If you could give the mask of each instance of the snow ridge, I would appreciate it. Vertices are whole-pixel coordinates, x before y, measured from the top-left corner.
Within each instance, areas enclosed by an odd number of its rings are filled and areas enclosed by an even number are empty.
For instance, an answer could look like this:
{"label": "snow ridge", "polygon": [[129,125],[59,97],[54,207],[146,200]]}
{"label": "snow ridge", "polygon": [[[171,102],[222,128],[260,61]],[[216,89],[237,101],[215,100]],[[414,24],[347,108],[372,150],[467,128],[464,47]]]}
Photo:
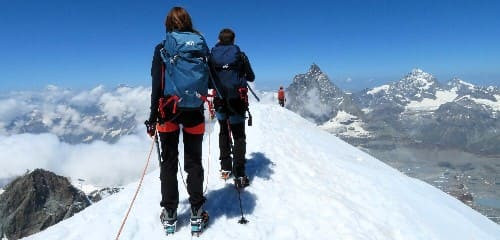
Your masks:
{"label": "snow ridge", "polygon": [[[247,172],[253,184],[242,193],[244,213],[250,222],[246,225],[238,225],[239,211],[236,193],[232,185],[218,179],[217,126],[210,122],[204,141],[203,160],[209,177],[206,208],[211,215],[211,223],[201,239],[323,239],[327,236],[333,239],[473,239],[499,239],[500,227],[485,217],[443,192],[421,181],[408,177],[332,135],[317,128],[314,124],[279,106],[274,103],[251,103],[255,126],[247,128],[248,155]],[[93,205],[71,218],[26,239],[113,239],[136,187],[134,182],[120,192]],[[165,239],[159,219],[160,183],[158,177],[160,173],[156,169],[146,177],[143,187],[122,234],[122,239]],[[168,239],[185,239],[189,237],[189,206],[185,189],[180,183],[179,231]],[[209,141],[211,163],[207,162]]]}

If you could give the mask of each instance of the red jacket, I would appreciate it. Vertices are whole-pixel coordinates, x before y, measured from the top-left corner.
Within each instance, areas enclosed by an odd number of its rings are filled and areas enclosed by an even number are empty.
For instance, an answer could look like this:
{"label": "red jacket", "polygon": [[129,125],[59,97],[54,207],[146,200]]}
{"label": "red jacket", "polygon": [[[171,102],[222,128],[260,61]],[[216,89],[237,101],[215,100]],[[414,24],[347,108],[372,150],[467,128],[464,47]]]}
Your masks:
{"label": "red jacket", "polygon": [[280,89],[278,92],[278,99],[280,100],[284,100],[285,98],[285,93],[283,89]]}

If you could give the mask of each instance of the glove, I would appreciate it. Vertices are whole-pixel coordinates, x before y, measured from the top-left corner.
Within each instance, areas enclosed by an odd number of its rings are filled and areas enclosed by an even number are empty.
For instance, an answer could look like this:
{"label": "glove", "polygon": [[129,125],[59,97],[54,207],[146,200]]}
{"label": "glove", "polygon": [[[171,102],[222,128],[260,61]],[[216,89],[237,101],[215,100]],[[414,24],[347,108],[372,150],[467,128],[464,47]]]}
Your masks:
{"label": "glove", "polygon": [[152,137],[156,134],[156,122],[148,120],[143,124],[145,124],[147,132],[148,135]]}

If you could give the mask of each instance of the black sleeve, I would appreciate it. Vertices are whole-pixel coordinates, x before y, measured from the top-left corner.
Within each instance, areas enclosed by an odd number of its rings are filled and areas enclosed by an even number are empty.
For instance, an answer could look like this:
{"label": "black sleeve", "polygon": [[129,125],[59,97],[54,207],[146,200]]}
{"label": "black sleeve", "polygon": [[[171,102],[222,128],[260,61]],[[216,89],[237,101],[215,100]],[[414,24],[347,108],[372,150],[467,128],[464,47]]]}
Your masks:
{"label": "black sleeve", "polygon": [[241,52],[241,59],[243,64],[242,69],[242,71],[243,75],[247,81],[252,82],[255,80],[255,76],[250,64],[249,60],[245,53]]}
{"label": "black sleeve", "polygon": [[150,116],[149,121],[156,121],[158,116],[158,112],[159,98],[163,96],[162,81],[163,83],[162,74],[163,61],[160,54],[161,47],[162,48],[162,44],[158,44],[155,49],[153,57],[151,69],[152,85],[151,99],[150,112]]}
{"label": "black sleeve", "polygon": [[208,87],[210,89],[214,89],[214,86],[213,81],[216,80],[212,78],[216,75],[214,74],[216,74],[213,63],[210,57],[209,56],[208,62],[209,72],[210,70],[209,74],[209,78]]}

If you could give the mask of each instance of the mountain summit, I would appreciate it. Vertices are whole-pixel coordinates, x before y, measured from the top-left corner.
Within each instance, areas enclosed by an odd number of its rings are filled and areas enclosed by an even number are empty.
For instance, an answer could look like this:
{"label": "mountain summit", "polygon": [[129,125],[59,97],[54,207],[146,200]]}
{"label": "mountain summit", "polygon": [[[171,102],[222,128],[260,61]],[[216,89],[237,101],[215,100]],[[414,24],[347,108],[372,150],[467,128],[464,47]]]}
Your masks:
{"label": "mountain summit", "polygon": [[310,66],[310,67],[308,71],[308,74],[314,75],[318,75],[323,73],[322,72],[319,66],[314,63]]}
{"label": "mountain summit", "polygon": [[50,226],[70,217],[90,205],[90,203],[85,194],[71,185],[67,178],[53,174],[55,173],[36,168],[33,172],[17,178],[5,188],[5,192],[0,195],[0,236],[7,236],[11,239],[18,239],[43,230]]}
{"label": "mountain summit", "polygon": [[[209,130],[204,138],[203,159],[208,184],[206,209],[210,214],[210,224],[201,237],[207,239],[393,239],[409,240],[416,239],[428,240],[437,239],[479,239],[484,240],[497,239],[500,234],[500,226],[443,192],[421,181],[408,177],[332,135],[319,129],[316,125],[277,105],[271,96],[260,96],[264,103],[252,103],[252,112],[255,124],[247,131],[248,152],[247,172],[252,184],[241,193],[243,213],[250,223],[243,225],[237,224],[240,214],[237,193],[232,185],[220,180],[217,175],[219,167],[217,163],[218,151],[209,151],[217,148],[217,141],[209,141],[217,138],[218,126],[210,122],[207,126]],[[135,191],[136,183],[127,186],[124,190],[93,205],[71,218],[27,239],[94,239],[114,239],[130,202]],[[121,235],[121,239],[166,239],[159,220],[160,183],[157,170],[146,176],[143,186]],[[168,239],[185,239],[190,237],[188,196],[182,184],[179,184],[180,195],[178,231]]]}
{"label": "mountain summit", "polygon": [[292,83],[287,89],[287,102],[286,106],[291,110],[300,114],[300,115],[317,123],[323,123],[336,116],[339,111],[345,111],[356,115],[360,113],[360,110],[352,104],[352,99],[350,95],[343,92],[341,89],[331,82],[328,76],[322,72],[318,65],[313,63],[306,74],[299,74],[295,76]]}

